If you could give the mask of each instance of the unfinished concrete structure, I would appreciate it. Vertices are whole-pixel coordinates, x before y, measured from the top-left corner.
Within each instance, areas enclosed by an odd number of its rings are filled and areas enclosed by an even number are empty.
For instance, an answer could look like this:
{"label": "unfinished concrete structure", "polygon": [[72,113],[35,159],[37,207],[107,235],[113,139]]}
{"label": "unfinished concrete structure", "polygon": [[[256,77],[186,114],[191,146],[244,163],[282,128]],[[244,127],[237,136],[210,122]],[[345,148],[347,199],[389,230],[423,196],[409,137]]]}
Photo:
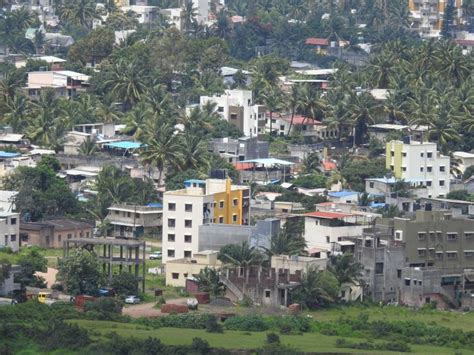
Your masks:
{"label": "unfinished concrete structure", "polygon": [[[126,271],[135,276],[142,284],[142,292],[145,292],[145,255],[146,245],[145,241],[120,239],[100,238],[87,238],[81,239],[76,238],[64,240],[64,258],[69,257],[71,250],[79,248],[90,250],[95,252],[99,260],[102,264],[103,270],[110,281],[114,275],[114,267],[118,266],[118,273],[124,272],[124,266]],[[142,272],[140,276],[140,267]]]}

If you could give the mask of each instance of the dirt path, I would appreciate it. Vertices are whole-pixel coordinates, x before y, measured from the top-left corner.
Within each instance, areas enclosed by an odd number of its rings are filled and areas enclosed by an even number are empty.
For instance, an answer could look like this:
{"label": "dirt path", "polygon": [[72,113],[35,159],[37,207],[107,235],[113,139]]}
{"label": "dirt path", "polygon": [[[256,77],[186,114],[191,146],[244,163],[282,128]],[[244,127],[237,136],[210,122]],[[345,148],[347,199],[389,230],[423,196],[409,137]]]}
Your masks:
{"label": "dirt path", "polygon": [[48,288],[49,288],[56,282],[56,278],[58,271],[57,269],[48,267],[47,270],[48,271],[44,273],[40,272],[36,272],[35,275],[38,276],[42,277],[44,278]]}
{"label": "dirt path", "polygon": [[[123,314],[131,316],[133,318],[146,317],[150,318],[153,317],[157,317],[165,315],[158,308],[154,308],[155,302],[149,303],[143,303],[141,304],[128,306],[123,309]],[[188,298],[179,298],[177,299],[166,300],[168,304],[176,304],[185,305]]]}

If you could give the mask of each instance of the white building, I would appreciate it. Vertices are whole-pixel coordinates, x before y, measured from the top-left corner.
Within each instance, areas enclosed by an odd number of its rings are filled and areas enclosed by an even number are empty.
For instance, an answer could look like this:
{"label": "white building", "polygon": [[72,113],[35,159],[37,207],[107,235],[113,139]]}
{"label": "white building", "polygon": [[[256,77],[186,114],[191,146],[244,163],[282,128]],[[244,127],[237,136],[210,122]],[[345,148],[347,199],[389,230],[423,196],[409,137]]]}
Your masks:
{"label": "white building", "polygon": [[193,6],[196,10],[196,18],[195,16],[196,21],[200,24],[202,24],[206,23],[209,19],[210,5],[210,1],[208,0],[192,0],[193,4]]}
{"label": "white building", "polygon": [[216,112],[225,120],[234,125],[238,128],[243,131],[244,135],[250,137],[258,135],[259,127],[259,122],[264,122],[265,118],[265,114],[262,106],[253,104],[253,93],[249,90],[225,90],[225,94],[217,94],[213,96],[200,96],[200,105],[202,106],[209,102],[216,103]]}
{"label": "white building", "polygon": [[304,136],[308,136],[318,138],[322,140],[337,139],[339,135],[337,128],[330,128],[319,121],[300,115],[295,115],[292,119],[290,114],[281,115],[277,113],[273,113],[271,127],[270,124],[269,114],[266,112],[265,126],[268,133],[272,131],[275,136],[284,136],[288,135],[290,128],[292,132],[299,131]]}
{"label": "white building", "polygon": [[18,213],[6,212],[0,212],[0,245],[11,248],[15,252],[19,250],[19,229],[20,219]]}
{"label": "white building", "polygon": [[151,22],[154,21],[157,15],[158,11],[158,7],[156,6],[135,5],[131,5],[129,6],[124,6],[120,7],[121,10],[126,13],[126,12],[131,11],[135,13],[136,13],[138,22],[141,24],[146,24]]}
{"label": "white building", "polygon": [[164,9],[161,9],[160,12],[163,15],[167,17],[167,20],[170,25],[180,31],[182,30],[183,24],[182,12],[182,8],[168,8]]}
{"label": "white building", "polygon": [[450,189],[450,160],[449,156],[443,156],[438,152],[436,143],[413,141],[408,142],[396,141],[387,142],[386,149],[386,168],[391,170],[395,178],[411,181],[418,181],[421,186],[426,188],[426,197],[445,197]]}
{"label": "white building", "polygon": [[163,262],[165,263],[169,260],[185,258],[192,258],[199,250],[199,226],[204,224],[211,223],[242,225],[249,225],[250,189],[246,186],[231,185],[231,180],[211,179],[204,180],[186,180],[184,189],[165,192],[163,198]]}
{"label": "white building", "polygon": [[[368,220],[367,219],[370,217],[358,215],[351,213],[333,212],[318,211],[305,214],[305,231],[304,236],[309,249],[314,248],[331,251],[335,249],[336,244],[342,241],[343,237],[353,237],[362,236],[363,229],[367,227],[367,223],[360,223]],[[351,243],[349,242],[343,241],[346,243]]]}
{"label": "white building", "polygon": [[474,154],[469,152],[455,151],[457,152],[453,152],[453,156],[456,161],[458,162],[458,166],[457,167],[459,170],[461,174],[463,174],[467,168],[473,165],[474,165]]}

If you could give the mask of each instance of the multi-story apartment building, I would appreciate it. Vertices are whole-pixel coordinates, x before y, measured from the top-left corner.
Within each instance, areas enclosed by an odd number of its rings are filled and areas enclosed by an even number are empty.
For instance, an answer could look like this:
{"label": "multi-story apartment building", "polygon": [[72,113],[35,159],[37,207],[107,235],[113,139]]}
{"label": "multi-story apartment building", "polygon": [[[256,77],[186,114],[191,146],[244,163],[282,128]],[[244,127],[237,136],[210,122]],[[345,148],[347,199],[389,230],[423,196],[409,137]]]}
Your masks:
{"label": "multi-story apartment building", "polygon": [[442,155],[438,153],[436,143],[413,141],[405,140],[405,142],[399,141],[391,141],[386,144],[386,168],[392,171],[395,178],[408,181],[412,184],[418,181],[418,187],[422,187],[426,188],[426,196],[419,197],[445,197],[450,189],[450,157]]}
{"label": "multi-story apartment building", "polygon": [[463,0],[409,0],[409,7],[412,23],[412,28],[416,29],[423,37],[435,37],[439,36],[442,29],[445,12],[448,5],[451,2],[454,8],[453,19],[454,24],[458,24],[462,19],[463,14],[462,10]]}
{"label": "multi-story apartment building", "polygon": [[268,158],[269,154],[269,143],[264,141],[258,141],[257,137],[242,137],[237,139],[227,138],[219,138],[213,139],[210,148],[215,153],[219,155],[230,163],[236,163],[247,160],[264,158]]}
{"label": "multi-story apartment building", "polygon": [[6,212],[0,212],[0,245],[11,248],[15,252],[19,250],[19,228],[20,222],[18,213]]}
{"label": "multi-story apartment building", "polygon": [[259,131],[259,122],[264,122],[265,118],[265,112],[263,106],[254,104],[252,91],[248,90],[225,90],[224,94],[217,94],[213,96],[200,96],[200,105],[202,106],[209,102],[216,104],[216,112],[225,120],[239,128],[247,137],[257,136]]}
{"label": "multi-story apartment building", "polygon": [[163,262],[174,259],[189,258],[199,251],[199,226],[208,223],[243,225],[249,225],[250,199],[250,189],[246,186],[232,185],[230,179],[209,179],[205,180],[186,180],[184,189],[165,192],[163,198]]}
{"label": "multi-story apartment building", "polygon": [[37,99],[43,89],[48,88],[54,90],[57,96],[72,98],[76,96],[79,92],[84,91],[88,84],[89,76],[80,73],[64,70],[62,71],[45,71],[29,72],[28,75],[27,86],[25,89],[30,99]]}
{"label": "multi-story apartment building", "polygon": [[341,244],[349,244],[341,241],[346,237],[353,237],[362,236],[363,230],[371,219],[367,216],[359,215],[351,213],[320,211],[305,214],[305,229],[304,236],[309,248],[320,248],[327,251],[339,251]]}
{"label": "multi-story apartment building", "polygon": [[160,207],[135,205],[131,204],[115,204],[108,208],[109,212],[106,219],[110,224],[112,228],[112,236],[126,238],[136,238],[142,236],[158,238],[161,234],[162,224],[162,208]]}

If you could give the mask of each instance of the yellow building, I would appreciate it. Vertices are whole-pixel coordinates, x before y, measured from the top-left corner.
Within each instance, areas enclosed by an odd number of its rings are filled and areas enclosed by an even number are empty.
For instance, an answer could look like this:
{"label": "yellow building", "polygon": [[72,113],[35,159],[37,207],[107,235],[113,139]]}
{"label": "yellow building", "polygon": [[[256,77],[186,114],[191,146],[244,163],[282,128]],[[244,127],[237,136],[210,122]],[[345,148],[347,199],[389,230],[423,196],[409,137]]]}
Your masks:
{"label": "yellow building", "polygon": [[[429,37],[435,37],[439,35],[443,25],[444,14],[447,6],[450,0],[409,0],[408,4],[412,22],[413,22],[412,28],[418,30],[422,36]],[[453,3],[455,10],[453,15],[455,24],[460,22],[462,17],[462,6],[463,0],[454,0]]]}

